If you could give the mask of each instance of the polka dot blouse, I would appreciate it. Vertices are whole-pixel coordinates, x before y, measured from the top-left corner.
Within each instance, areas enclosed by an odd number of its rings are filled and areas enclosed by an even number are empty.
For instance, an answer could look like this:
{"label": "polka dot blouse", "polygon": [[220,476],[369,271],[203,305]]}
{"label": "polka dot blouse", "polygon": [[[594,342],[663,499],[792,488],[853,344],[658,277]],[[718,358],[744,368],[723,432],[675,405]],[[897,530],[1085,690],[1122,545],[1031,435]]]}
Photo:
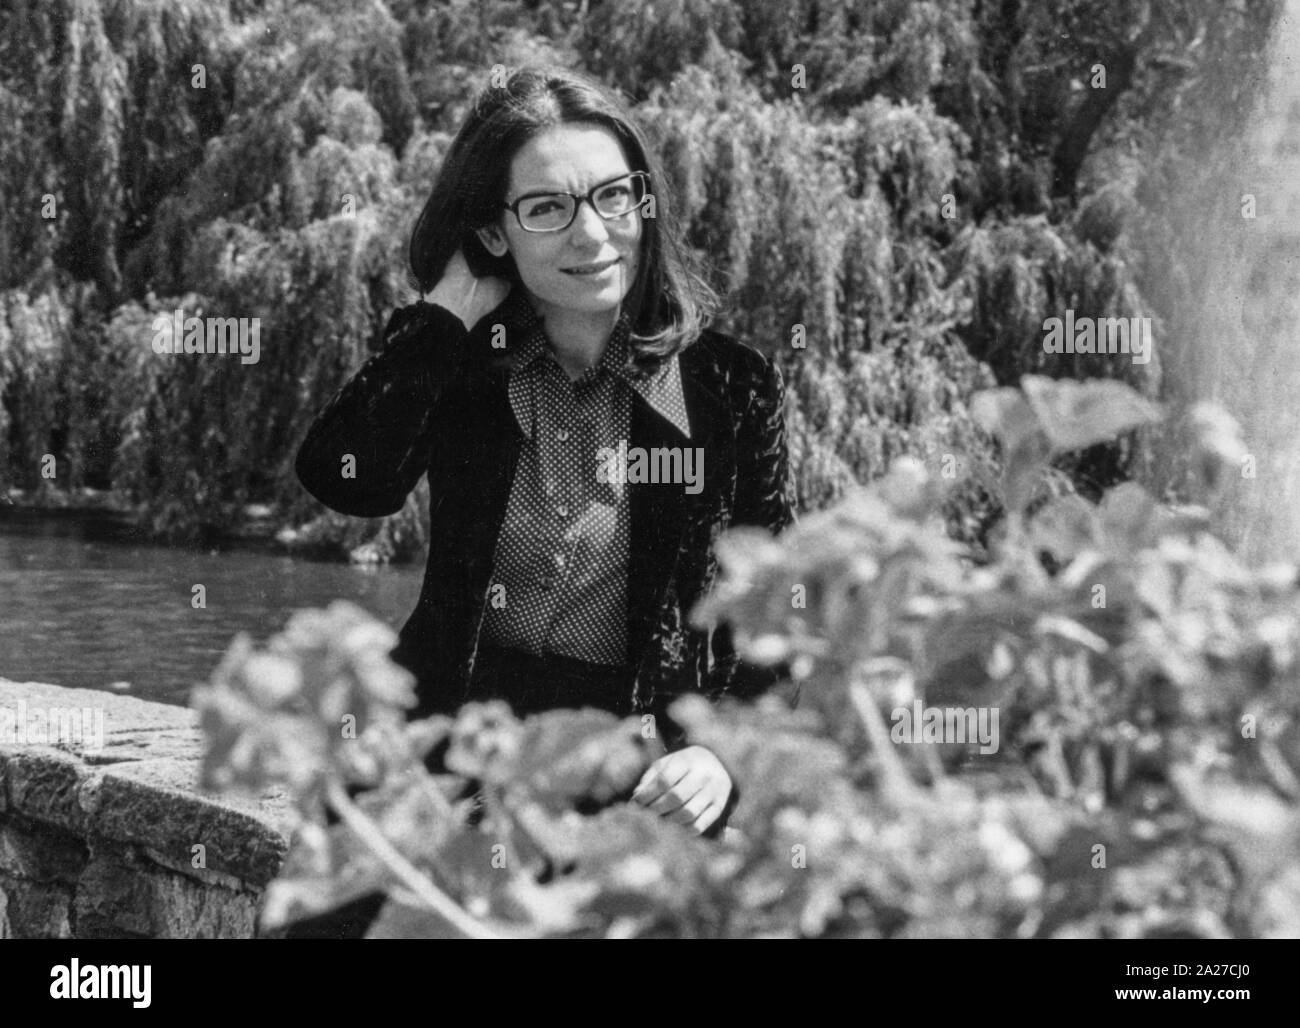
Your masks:
{"label": "polka dot blouse", "polygon": [[479,642],[538,654],[553,653],[598,664],[621,665],[627,660],[626,590],[630,527],[628,485],[597,474],[599,450],[615,450],[629,437],[634,389],[660,414],[690,436],[676,357],[649,378],[633,376],[626,368],[630,325],[626,313],[620,317],[600,361],[573,381],[555,359],[540,322],[526,297],[511,298],[509,318],[524,336],[507,386],[511,407],[524,435],[509,502],[495,551],[494,569]]}

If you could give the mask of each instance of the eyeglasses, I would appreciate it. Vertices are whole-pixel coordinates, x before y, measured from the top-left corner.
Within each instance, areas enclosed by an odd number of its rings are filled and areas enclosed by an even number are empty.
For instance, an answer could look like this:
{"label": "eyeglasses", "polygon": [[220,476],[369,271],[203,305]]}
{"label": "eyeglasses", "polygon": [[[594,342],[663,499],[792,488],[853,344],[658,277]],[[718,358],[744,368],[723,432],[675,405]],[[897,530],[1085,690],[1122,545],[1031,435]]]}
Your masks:
{"label": "eyeglasses", "polygon": [[504,208],[512,211],[522,229],[529,232],[543,233],[563,231],[574,222],[581,200],[586,199],[601,219],[610,220],[627,215],[641,206],[649,191],[649,176],[647,172],[634,171],[596,185],[584,195],[565,192],[531,193],[518,198],[512,203],[503,204]]}

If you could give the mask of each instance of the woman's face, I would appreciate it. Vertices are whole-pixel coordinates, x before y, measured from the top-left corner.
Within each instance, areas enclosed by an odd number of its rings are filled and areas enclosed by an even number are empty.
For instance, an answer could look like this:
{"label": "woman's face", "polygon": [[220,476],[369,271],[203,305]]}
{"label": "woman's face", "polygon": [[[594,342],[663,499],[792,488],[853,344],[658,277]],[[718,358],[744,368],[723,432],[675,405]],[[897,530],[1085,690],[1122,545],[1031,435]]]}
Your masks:
{"label": "woman's face", "polygon": [[[499,256],[508,250],[513,255],[522,283],[531,294],[541,315],[547,307],[590,313],[616,310],[631,289],[639,265],[643,219],[639,209],[606,221],[585,200],[579,203],[573,223],[561,231],[542,233],[524,231],[511,211],[503,211],[501,222],[480,234],[488,250]],[[586,124],[556,125],[532,138],[513,158],[506,203],[530,193],[560,191],[583,195],[594,186],[636,169],[631,168],[615,135],[604,127]],[[597,268],[594,274],[578,274],[579,269]]]}

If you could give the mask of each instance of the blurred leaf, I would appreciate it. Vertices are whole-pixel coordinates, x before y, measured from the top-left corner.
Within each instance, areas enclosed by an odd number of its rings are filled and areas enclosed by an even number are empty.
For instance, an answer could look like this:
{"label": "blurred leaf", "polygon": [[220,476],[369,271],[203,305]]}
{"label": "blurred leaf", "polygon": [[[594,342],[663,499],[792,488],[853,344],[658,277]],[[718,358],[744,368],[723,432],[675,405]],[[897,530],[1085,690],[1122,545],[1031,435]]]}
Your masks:
{"label": "blurred leaf", "polygon": [[630,792],[651,762],[652,757],[641,736],[639,721],[623,721],[604,711],[585,709],[576,711],[560,710],[537,714],[525,723],[516,765],[517,785],[539,801],[555,809],[562,809],[580,800],[588,800],[604,806],[616,797]]}
{"label": "blurred leaf", "polygon": [[980,391],[971,398],[971,411],[976,421],[983,429],[999,438],[1007,454],[1019,452],[1027,448],[1035,435],[1043,430],[1038,414],[1018,389],[1008,387]]}
{"label": "blurred leaf", "polygon": [[1083,551],[1098,549],[1101,537],[1101,525],[1095,508],[1085,500],[1073,493],[1054,498],[1035,513],[1030,523],[1030,541],[1035,548],[1047,551],[1060,562],[1066,563]]}
{"label": "blurred leaf", "polygon": [[325,827],[310,824],[303,826],[293,839],[285,861],[276,878],[268,885],[264,898],[260,921],[265,928],[272,929],[331,911],[365,895],[384,889],[391,881],[387,872],[353,833],[341,825]]}
{"label": "blurred leaf", "polygon": [[1025,375],[1020,382],[1029,404],[1050,441],[1053,456],[1109,441],[1132,429],[1159,420],[1159,410],[1124,383],[1109,379],[1092,379],[1081,382],[1054,379],[1035,375]]}
{"label": "blurred leaf", "polygon": [[1136,483],[1125,482],[1106,492],[1101,501],[1098,511],[1103,531],[1107,553],[1115,555],[1126,555],[1153,544],[1159,533],[1169,526],[1172,516],[1161,510],[1155,499]]}
{"label": "blurred leaf", "polygon": [[391,897],[384,903],[379,915],[366,931],[365,939],[465,939],[465,935],[445,918],[436,912],[426,908],[405,903]]}

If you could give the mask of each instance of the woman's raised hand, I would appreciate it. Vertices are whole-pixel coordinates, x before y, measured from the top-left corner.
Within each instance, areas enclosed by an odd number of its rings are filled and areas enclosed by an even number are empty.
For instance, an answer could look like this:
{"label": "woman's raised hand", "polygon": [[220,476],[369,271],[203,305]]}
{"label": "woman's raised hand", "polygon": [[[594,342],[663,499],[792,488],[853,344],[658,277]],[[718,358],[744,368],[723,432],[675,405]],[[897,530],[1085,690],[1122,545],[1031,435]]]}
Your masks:
{"label": "woman's raised hand", "polygon": [[477,277],[471,271],[461,251],[457,250],[449,261],[443,274],[430,293],[424,297],[427,302],[441,306],[457,316],[468,329],[472,329],[479,320],[498,306],[510,292],[511,284],[503,279],[489,276]]}

